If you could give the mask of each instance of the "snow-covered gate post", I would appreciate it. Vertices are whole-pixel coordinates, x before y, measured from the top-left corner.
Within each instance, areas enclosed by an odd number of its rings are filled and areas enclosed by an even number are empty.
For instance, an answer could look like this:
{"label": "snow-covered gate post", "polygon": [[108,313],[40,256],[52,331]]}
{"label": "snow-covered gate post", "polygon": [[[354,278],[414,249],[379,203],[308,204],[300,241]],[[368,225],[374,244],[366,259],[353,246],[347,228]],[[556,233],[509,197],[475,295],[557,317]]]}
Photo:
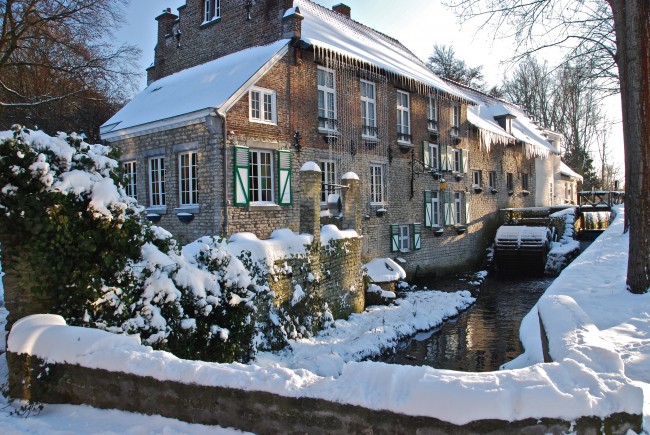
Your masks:
{"label": "snow-covered gate post", "polygon": [[357,233],[361,234],[362,213],[360,191],[360,181],[358,175],[352,172],[348,172],[342,176],[342,184],[348,188],[342,189],[344,218],[343,221],[343,229],[354,229]]}
{"label": "snow-covered gate post", "polygon": [[321,179],[321,171],[318,165],[313,162],[307,162],[300,168],[300,185],[301,189],[300,200],[300,232],[314,235],[314,243],[318,244],[320,237],[320,201]]}

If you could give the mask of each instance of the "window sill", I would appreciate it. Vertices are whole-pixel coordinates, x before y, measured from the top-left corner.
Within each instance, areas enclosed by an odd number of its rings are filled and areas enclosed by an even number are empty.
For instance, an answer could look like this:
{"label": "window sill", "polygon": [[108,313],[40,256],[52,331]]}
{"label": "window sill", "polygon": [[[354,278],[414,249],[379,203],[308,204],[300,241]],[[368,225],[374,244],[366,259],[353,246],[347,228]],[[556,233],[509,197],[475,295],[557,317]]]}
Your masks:
{"label": "window sill", "polygon": [[268,204],[262,203],[254,204],[256,203],[251,203],[250,205],[249,203],[248,211],[252,212],[255,211],[279,211],[283,209],[278,205],[276,204]]}
{"label": "window sill", "polygon": [[198,205],[189,205],[185,206],[182,206],[178,208],[174,208],[173,211],[176,214],[196,214],[200,213],[200,206]]}
{"label": "window sill", "polygon": [[219,16],[220,17],[215,17],[208,21],[206,21],[202,22],[199,26],[200,29],[206,28],[212,25],[221,21],[221,17]]}
{"label": "window sill", "polygon": [[167,207],[165,206],[152,206],[154,207],[149,207],[145,209],[146,214],[151,214],[166,215],[167,213]]}
{"label": "window sill", "polygon": [[249,120],[251,123],[262,124],[266,125],[277,126],[277,122],[275,121],[266,121],[258,119],[250,118],[249,119]]}
{"label": "window sill", "polygon": [[328,129],[320,127],[318,129],[319,134],[322,134],[330,136],[338,136],[340,135],[340,131],[336,129]]}

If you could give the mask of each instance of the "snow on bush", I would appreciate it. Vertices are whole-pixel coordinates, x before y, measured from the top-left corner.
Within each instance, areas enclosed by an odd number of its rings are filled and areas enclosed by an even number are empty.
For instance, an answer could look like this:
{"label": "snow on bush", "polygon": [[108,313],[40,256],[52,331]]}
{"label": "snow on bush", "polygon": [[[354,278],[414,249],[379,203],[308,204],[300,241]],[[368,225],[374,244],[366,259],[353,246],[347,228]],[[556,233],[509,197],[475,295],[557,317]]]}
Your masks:
{"label": "snow on bush", "polygon": [[[143,342],[156,348],[170,351],[180,357],[218,361],[247,361],[257,348],[266,345],[270,336],[284,338],[282,317],[274,313],[268,286],[264,283],[266,268],[251,260],[249,251],[233,254],[222,239],[206,238],[189,254],[183,253],[170,233],[149,223],[143,216],[144,209],[126,195],[123,178],[113,150],[108,146],[86,144],[79,136],[60,134],[56,137],[14,126],[13,130],[0,133],[0,228],[11,229],[11,236],[0,230],[3,252],[20,257],[33,272],[20,283],[51,299],[52,312],[63,315],[69,324],[98,327],[117,333],[139,334]],[[260,319],[256,311],[259,306],[265,307],[266,319]]]}

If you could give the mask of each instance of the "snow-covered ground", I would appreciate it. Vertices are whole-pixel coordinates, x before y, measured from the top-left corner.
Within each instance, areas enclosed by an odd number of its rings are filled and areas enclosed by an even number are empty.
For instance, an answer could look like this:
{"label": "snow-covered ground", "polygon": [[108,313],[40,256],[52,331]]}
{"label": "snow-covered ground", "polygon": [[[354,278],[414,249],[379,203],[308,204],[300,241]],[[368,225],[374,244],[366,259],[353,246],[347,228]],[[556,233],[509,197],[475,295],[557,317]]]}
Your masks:
{"label": "snow-covered ground", "polygon": [[[375,362],[356,362],[386,346],[401,335],[425,328],[463,307],[472,298],[465,293],[447,294],[445,300],[435,292],[418,292],[395,306],[374,309],[345,321],[337,321],[335,327],[312,339],[293,342],[292,350],[278,354],[261,354],[257,362],[249,366],[182,361],[168,354],[140,346],[135,340],[102,332],[68,327],[51,315],[25,323],[23,331],[34,353],[52,361],[63,359],[92,367],[101,367],[187,382],[232,386],[298,397],[320,397],[376,409],[390,409],[410,415],[429,415],[459,424],[469,417],[513,420],[534,416],[554,416],[570,419],[583,415],[604,415],[613,410],[641,411],[645,395],[644,428],[650,428],[650,300],[650,294],[632,296],[625,288],[628,236],[622,233],[622,213],[607,232],[565,270],[522,323],[521,334],[527,352],[499,372],[483,373],[465,373],[422,367],[392,366]],[[26,419],[0,416],[0,426],[7,433],[214,433],[214,428],[186,424],[173,420],[77,406],[47,405],[40,415]],[[537,319],[538,308],[546,327],[554,363],[540,364],[542,358]],[[6,364],[3,357],[0,362],[0,376],[6,377]],[[17,340],[8,346],[16,352],[22,349]],[[387,380],[379,385],[375,379]]]}

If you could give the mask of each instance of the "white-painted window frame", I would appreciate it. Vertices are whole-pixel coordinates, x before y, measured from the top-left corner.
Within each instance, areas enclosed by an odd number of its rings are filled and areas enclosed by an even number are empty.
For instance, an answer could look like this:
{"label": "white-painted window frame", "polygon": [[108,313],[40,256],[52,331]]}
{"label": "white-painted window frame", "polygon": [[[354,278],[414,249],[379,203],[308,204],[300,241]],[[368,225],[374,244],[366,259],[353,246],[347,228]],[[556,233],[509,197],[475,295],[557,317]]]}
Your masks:
{"label": "white-painted window frame", "polygon": [[149,203],[150,207],[166,207],[165,175],[165,160],[164,156],[156,156],[148,159],[149,189]]}
{"label": "white-painted window frame", "polygon": [[179,203],[180,207],[186,207],[199,205],[198,165],[198,155],[197,151],[189,151],[178,154],[178,177],[179,183],[178,187],[179,199]]}
{"label": "white-painted window frame", "polygon": [[277,96],[276,91],[258,87],[252,87],[249,92],[249,120],[253,122],[273,125],[277,125]]}

